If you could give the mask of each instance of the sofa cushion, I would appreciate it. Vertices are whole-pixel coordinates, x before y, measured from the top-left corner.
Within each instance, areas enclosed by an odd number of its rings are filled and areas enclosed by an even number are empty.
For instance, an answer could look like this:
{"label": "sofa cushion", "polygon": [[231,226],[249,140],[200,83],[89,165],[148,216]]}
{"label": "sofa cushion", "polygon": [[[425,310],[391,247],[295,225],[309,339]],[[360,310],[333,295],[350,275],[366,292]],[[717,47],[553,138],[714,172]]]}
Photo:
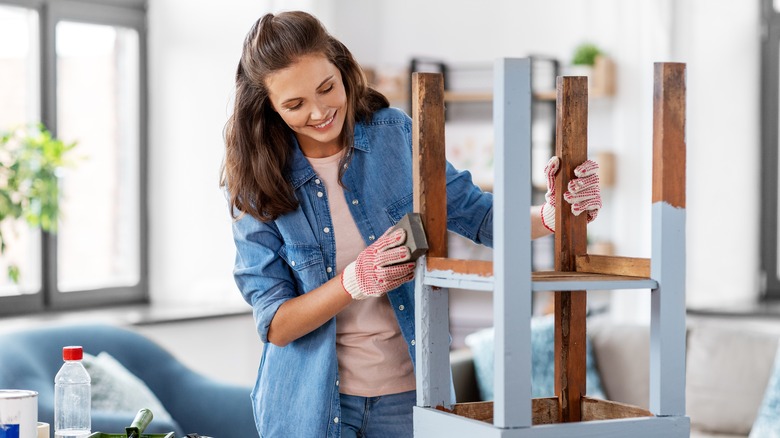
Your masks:
{"label": "sofa cushion", "polygon": [[780,438],[780,350],[779,348],[774,361],[773,372],[766,389],[759,411],[758,416],[751,429],[750,434],[750,438]]}
{"label": "sofa cushion", "polygon": [[777,337],[772,335],[733,328],[723,328],[709,324],[694,327],[689,330],[688,339],[686,377],[686,409],[693,427],[706,431],[747,435],[757,415],[771,372],[777,347]]}
{"label": "sofa cushion", "polygon": [[589,337],[593,345],[595,359],[597,363],[602,382],[607,399],[647,409],[649,404],[649,326],[636,323],[613,322],[607,316],[589,319],[587,327]]}
{"label": "sofa cushion", "polygon": [[[531,320],[532,397],[549,397],[555,395],[554,388],[554,316],[536,317]],[[465,341],[474,354],[474,363],[480,395],[483,400],[493,400],[494,352],[494,330],[490,328],[479,331],[467,336]],[[586,345],[586,358],[587,362],[586,377],[586,392],[590,397],[604,398],[604,392],[602,388],[601,381],[593,354],[590,339]]]}
{"label": "sofa cushion", "polygon": [[154,419],[169,422],[173,421],[170,415],[159,400],[143,381],[129,371],[112,356],[105,352],[101,352],[96,356],[84,354],[83,364],[91,376],[91,387],[92,409],[113,412],[130,412],[134,414],[144,407],[152,412]]}

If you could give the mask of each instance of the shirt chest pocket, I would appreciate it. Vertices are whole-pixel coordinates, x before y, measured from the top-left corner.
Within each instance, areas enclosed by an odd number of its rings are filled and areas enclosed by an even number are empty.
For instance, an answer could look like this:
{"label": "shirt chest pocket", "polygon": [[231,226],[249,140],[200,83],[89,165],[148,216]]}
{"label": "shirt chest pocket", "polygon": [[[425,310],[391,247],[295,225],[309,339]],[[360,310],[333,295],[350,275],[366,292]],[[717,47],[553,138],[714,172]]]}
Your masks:
{"label": "shirt chest pocket", "polygon": [[292,244],[286,244],[280,248],[279,253],[280,257],[285,260],[294,276],[300,293],[305,293],[319,286],[328,280],[324,268],[323,256],[319,247],[314,245]]}
{"label": "shirt chest pocket", "polygon": [[386,211],[391,220],[393,224],[397,223],[404,215],[412,211],[413,207],[413,194],[409,193],[398,200],[390,204],[386,209]]}

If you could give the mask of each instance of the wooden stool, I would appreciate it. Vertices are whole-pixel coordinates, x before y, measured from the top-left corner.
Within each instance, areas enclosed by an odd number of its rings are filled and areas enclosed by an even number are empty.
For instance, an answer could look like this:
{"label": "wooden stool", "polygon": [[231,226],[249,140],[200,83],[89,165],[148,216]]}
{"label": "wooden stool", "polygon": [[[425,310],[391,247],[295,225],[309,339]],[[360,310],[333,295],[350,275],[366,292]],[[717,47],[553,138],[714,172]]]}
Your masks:
{"label": "wooden stool", "polygon": [[[556,154],[562,161],[556,180],[557,199],[555,247],[555,271],[531,273],[530,217],[531,69],[530,59],[501,59],[495,64],[494,115],[495,142],[494,159],[494,262],[449,259],[447,253],[443,80],[438,73],[413,73],[414,211],[421,214],[429,246],[428,254],[419,259],[416,274],[416,357],[417,403],[414,412],[415,437],[648,437],[689,437],[690,425],[685,409],[685,64],[655,63],[653,152],[652,259],[587,255],[585,214],[575,218],[562,197],[575,167],[587,159],[587,80],[583,77],[559,77],[557,81],[556,124]],[[585,397],[586,345],[586,291],[590,290],[651,289],[650,410],[610,401]],[[448,287],[490,291],[494,292],[495,358],[494,401],[452,404],[449,371]],[[531,399],[531,294],[535,291],[555,291],[555,397]]]}

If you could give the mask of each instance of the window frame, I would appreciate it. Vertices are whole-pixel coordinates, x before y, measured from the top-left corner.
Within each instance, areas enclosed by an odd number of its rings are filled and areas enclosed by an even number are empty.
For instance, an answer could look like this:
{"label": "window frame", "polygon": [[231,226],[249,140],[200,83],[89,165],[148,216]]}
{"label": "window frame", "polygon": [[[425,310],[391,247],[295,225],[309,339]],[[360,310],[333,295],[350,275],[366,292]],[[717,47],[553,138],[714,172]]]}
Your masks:
{"label": "window frame", "polygon": [[0,297],[0,316],[14,314],[75,309],[121,304],[144,303],[149,302],[148,247],[148,186],[147,181],[148,169],[147,160],[148,126],[147,121],[148,107],[146,11],[146,0],[0,0],[0,5],[16,6],[36,10],[39,16],[40,119],[53,135],[57,135],[57,85],[55,28],[58,22],[67,21],[132,28],[138,32],[139,44],[138,125],[139,155],[139,237],[139,282],[134,286],[103,288],[62,293],[58,290],[57,255],[57,235],[43,232],[41,238],[41,289],[37,293]]}
{"label": "window frame", "polygon": [[762,299],[780,299],[780,281],[778,270],[778,219],[778,198],[780,187],[778,187],[778,152],[780,148],[778,128],[780,117],[778,102],[780,97],[780,14],[775,9],[773,0],[762,0],[761,82],[761,188],[760,262]]}

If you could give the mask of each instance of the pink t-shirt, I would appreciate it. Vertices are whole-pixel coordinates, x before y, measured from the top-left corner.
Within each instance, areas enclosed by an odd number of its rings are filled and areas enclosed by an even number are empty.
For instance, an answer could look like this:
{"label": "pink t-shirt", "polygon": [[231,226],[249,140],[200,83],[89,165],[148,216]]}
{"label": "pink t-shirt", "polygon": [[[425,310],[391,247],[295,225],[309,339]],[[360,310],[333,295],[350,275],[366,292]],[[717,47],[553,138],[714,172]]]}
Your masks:
{"label": "pink t-shirt", "polygon": [[[336,316],[336,344],[340,378],[340,393],[368,397],[399,393],[415,389],[415,380],[412,363],[403,337],[388,298],[383,296],[353,302]],[[338,163],[343,154],[344,149],[339,154],[324,158],[307,158],[326,189],[322,196],[327,192],[336,246],[336,269],[339,274],[350,263],[355,260],[361,251],[366,247],[347,205],[343,189],[338,182]]]}

